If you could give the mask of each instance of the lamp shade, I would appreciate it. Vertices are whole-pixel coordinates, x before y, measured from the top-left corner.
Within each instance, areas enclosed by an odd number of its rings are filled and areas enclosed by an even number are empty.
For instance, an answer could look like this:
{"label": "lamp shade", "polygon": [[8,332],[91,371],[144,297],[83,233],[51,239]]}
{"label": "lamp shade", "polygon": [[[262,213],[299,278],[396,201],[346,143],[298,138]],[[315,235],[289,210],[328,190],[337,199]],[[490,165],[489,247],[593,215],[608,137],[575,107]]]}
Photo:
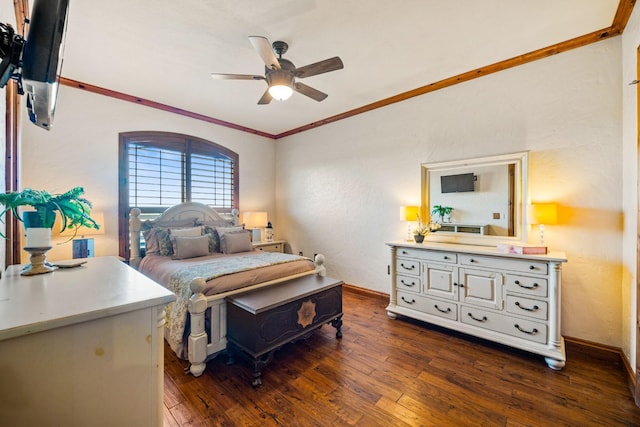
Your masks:
{"label": "lamp shade", "polygon": [[557,205],[554,203],[533,203],[528,206],[529,212],[530,224],[535,224],[552,225],[557,223]]}
{"label": "lamp shade", "polygon": [[400,219],[403,221],[418,221],[419,210],[419,206],[404,206],[400,208]]}
{"label": "lamp shade", "polygon": [[[83,236],[92,235],[105,234],[104,227],[104,216],[102,212],[91,212],[90,215],[93,220],[99,225],[99,229],[92,228],[83,226],[77,228],[77,230],[74,228],[67,228],[59,234],[62,236],[75,236],[79,238]],[[61,223],[58,215],[56,215],[56,221]]]}
{"label": "lamp shade", "polygon": [[259,211],[251,211],[243,213],[243,223],[245,224],[245,228],[249,229],[256,228],[263,228],[267,226],[268,219],[267,218],[267,212]]}

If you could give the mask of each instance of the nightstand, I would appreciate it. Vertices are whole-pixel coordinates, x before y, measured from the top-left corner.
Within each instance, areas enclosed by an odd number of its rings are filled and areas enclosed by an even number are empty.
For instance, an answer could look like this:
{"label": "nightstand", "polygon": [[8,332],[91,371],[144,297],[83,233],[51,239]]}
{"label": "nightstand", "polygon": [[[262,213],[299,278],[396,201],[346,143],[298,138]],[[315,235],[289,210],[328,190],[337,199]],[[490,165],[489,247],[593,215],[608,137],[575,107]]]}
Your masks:
{"label": "nightstand", "polygon": [[284,253],[284,247],[287,241],[283,240],[273,240],[275,241],[267,242],[264,241],[260,242],[253,242],[252,244],[254,249],[266,252],[277,252]]}

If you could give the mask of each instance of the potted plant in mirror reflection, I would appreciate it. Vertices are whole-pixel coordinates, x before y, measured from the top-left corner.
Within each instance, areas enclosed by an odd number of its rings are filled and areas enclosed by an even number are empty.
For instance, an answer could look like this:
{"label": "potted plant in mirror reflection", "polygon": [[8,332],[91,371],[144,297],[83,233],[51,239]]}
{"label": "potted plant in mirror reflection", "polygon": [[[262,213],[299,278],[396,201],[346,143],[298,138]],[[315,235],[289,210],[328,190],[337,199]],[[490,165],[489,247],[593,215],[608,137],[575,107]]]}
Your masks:
{"label": "potted plant in mirror reflection", "polygon": [[[84,191],[83,187],[75,187],[65,193],[57,194],[52,194],[46,191],[28,189],[18,192],[11,192],[0,195],[0,205],[4,205],[4,210],[0,213],[0,217],[10,210],[16,218],[24,223],[26,238],[25,250],[31,254],[31,264],[27,266],[23,274],[28,275],[46,273],[54,269],[46,263],[45,254],[51,247],[51,231],[57,215],[60,215],[61,225],[60,233],[68,228],[77,230],[81,226],[90,228],[99,229],[99,225],[90,216],[91,202],[83,197]],[[22,217],[18,209],[23,207],[30,207],[34,209],[22,211]],[[75,238],[74,234],[67,241]],[[1,237],[6,237],[4,234],[0,233]]]}
{"label": "potted plant in mirror reflection", "polygon": [[440,224],[436,222],[430,222],[426,224],[422,223],[420,216],[418,215],[417,219],[418,223],[417,227],[413,231],[415,243],[422,243],[427,235],[431,232],[435,232],[440,228]]}
{"label": "potted plant in mirror reflection", "polygon": [[454,209],[455,208],[447,206],[439,205],[434,205],[434,206],[431,213],[435,215],[438,215],[440,219],[443,223],[446,223],[451,222],[451,214]]}

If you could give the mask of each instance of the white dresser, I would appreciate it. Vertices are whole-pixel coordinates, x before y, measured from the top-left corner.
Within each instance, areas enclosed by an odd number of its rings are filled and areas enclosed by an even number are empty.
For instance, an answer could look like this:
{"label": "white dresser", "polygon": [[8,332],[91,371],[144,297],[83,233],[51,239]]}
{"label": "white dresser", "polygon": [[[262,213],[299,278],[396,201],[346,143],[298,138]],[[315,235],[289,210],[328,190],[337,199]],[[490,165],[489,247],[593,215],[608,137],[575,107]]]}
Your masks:
{"label": "white dresser", "polygon": [[553,369],[563,369],[566,359],[564,341],[561,332],[560,312],[561,304],[561,268],[566,259],[564,253],[555,252],[544,255],[521,255],[500,253],[493,247],[440,243],[428,243],[420,244],[399,241],[387,243],[391,250],[390,274],[391,278],[390,302],[387,308],[388,317],[395,319],[399,314],[545,356],[546,363]]}
{"label": "white dresser", "polygon": [[114,257],[89,258],[85,265],[36,276],[20,276],[21,266],[10,266],[0,281],[0,426],[162,426],[164,306],[175,299],[175,295]]}

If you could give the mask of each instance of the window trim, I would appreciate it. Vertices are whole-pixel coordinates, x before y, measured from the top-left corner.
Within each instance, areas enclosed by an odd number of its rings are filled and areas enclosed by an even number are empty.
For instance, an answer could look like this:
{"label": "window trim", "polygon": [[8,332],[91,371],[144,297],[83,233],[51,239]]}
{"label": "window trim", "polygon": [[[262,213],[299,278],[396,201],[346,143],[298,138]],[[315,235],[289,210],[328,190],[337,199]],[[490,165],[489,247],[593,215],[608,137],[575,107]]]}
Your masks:
{"label": "window trim", "polygon": [[[233,151],[216,143],[200,138],[183,134],[158,131],[134,131],[119,133],[118,162],[118,191],[119,195],[118,208],[119,218],[118,222],[119,244],[119,255],[127,261],[130,255],[129,240],[129,208],[128,163],[128,144],[138,142],[144,142],[162,148],[182,149],[191,142],[203,143],[210,146],[217,152],[232,159],[234,164],[233,177],[233,204],[232,208],[219,209],[220,213],[230,212],[239,207],[239,155]],[[190,198],[189,194],[184,196]],[[159,213],[166,210],[162,209]]]}

